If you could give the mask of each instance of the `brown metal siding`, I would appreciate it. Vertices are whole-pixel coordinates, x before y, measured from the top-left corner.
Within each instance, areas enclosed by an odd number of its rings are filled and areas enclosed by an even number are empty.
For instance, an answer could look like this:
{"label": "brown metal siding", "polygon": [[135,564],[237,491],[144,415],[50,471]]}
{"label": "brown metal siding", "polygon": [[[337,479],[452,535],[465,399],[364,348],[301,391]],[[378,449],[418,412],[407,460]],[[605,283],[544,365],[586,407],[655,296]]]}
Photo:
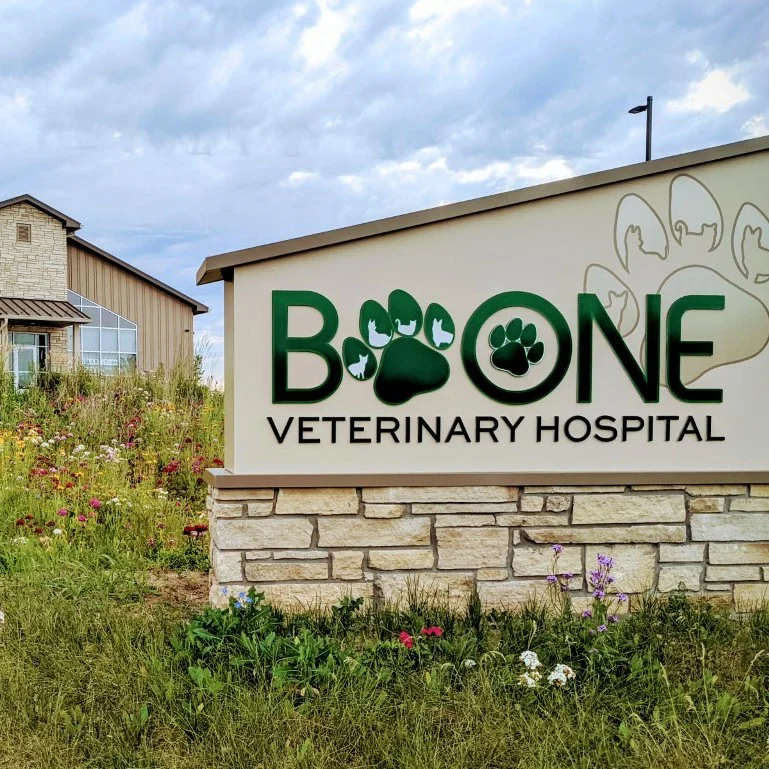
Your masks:
{"label": "brown metal siding", "polygon": [[68,242],[68,287],[73,291],[111,310],[138,325],[138,366],[144,370],[155,370],[160,366],[171,367],[181,354],[186,360],[191,358],[193,350],[193,319],[192,308],[171,295],[76,244]]}

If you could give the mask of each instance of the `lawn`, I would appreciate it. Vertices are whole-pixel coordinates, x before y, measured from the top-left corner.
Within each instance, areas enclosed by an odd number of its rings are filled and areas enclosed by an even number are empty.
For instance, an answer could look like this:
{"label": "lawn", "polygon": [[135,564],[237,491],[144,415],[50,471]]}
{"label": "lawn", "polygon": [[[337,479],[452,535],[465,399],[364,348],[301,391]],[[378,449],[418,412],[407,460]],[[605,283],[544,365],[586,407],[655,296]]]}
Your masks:
{"label": "lawn", "polygon": [[588,616],[569,612],[556,579],[548,606],[530,606],[517,613],[485,613],[473,602],[462,612],[450,612],[431,596],[413,595],[408,606],[375,611],[348,600],[328,614],[286,615],[264,604],[256,593],[232,596],[229,611],[204,608],[207,540],[202,468],[222,462],[222,397],[183,375],[98,380],[81,372],[20,395],[5,386],[0,393],[0,606],[5,614],[0,637],[0,767],[186,767],[542,767],[769,767],[769,610],[734,618],[721,606],[674,595],[666,600],[649,595],[637,613],[616,619],[616,602],[598,601]]}

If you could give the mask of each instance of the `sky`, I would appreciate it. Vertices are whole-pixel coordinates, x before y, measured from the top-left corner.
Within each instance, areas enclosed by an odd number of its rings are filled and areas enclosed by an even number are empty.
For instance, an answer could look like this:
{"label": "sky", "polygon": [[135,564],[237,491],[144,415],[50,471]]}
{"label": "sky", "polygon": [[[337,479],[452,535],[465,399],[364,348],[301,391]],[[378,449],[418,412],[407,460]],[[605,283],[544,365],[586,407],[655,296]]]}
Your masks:
{"label": "sky", "polygon": [[0,200],[28,192],[83,223],[81,236],[210,306],[211,313],[195,318],[196,342],[206,355],[208,374],[220,380],[222,363],[222,285],[195,286],[195,272],[206,256],[640,161],[644,153],[644,115],[627,115],[627,109],[654,95],[654,157],[661,157],[769,133],[769,4],[764,0],[399,0],[98,0],[0,0]]}

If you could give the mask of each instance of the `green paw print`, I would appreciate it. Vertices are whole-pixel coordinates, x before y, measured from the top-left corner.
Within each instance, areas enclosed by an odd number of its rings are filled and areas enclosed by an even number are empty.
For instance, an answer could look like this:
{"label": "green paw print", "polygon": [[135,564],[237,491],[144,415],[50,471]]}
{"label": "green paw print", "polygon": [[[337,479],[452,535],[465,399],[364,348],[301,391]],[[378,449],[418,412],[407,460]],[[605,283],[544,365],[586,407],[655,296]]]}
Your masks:
{"label": "green paw print", "polygon": [[543,343],[537,340],[537,329],[533,323],[524,324],[520,318],[516,318],[508,323],[506,327],[498,325],[492,329],[489,338],[489,344],[493,351],[491,355],[491,362],[494,367],[517,377],[526,376],[531,366],[540,362],[544,356],[545,348]]}
{"label": "green paw print", "polygon": [[[360,381],[366,381],[374,377],[374,391],[379,399],[389,405],[401,405],[417,395],[433,391],[443,386],[449,378],[450,370],[448,362],[441,353],[451,345],[455,337],[455,326],[449,313],[438,304],[430,304],[424,316],[419,305],[413,297],[405,291],[396,288],[389,296],[387,309],[374,300],[367,300],[361,307],[359,319],[360,334],[365,342],[353,337],[346,338],[343,344],[343,357],[345,368],[351,376]],[[423,326],[428,345],[416,338]],[[373,350],[382,350],[379,364]]]}

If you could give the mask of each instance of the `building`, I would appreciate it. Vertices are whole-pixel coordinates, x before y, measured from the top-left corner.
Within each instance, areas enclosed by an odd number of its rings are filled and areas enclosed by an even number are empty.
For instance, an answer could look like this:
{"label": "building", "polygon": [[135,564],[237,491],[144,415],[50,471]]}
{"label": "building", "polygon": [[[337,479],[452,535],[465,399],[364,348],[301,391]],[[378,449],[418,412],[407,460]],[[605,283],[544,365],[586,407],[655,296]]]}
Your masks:
{"label": "building", "polygon": [[76,363],[107,375],[135,367],[147,371],[171,366],[180,359],[190,359],[193,353],[193,316],[209,311],[206,306],[77,236],[81,223],[27,194],[0,202],[0,344],[5,351],[7,368],[18,388],[27,386],[40,370],[64,370]]}

